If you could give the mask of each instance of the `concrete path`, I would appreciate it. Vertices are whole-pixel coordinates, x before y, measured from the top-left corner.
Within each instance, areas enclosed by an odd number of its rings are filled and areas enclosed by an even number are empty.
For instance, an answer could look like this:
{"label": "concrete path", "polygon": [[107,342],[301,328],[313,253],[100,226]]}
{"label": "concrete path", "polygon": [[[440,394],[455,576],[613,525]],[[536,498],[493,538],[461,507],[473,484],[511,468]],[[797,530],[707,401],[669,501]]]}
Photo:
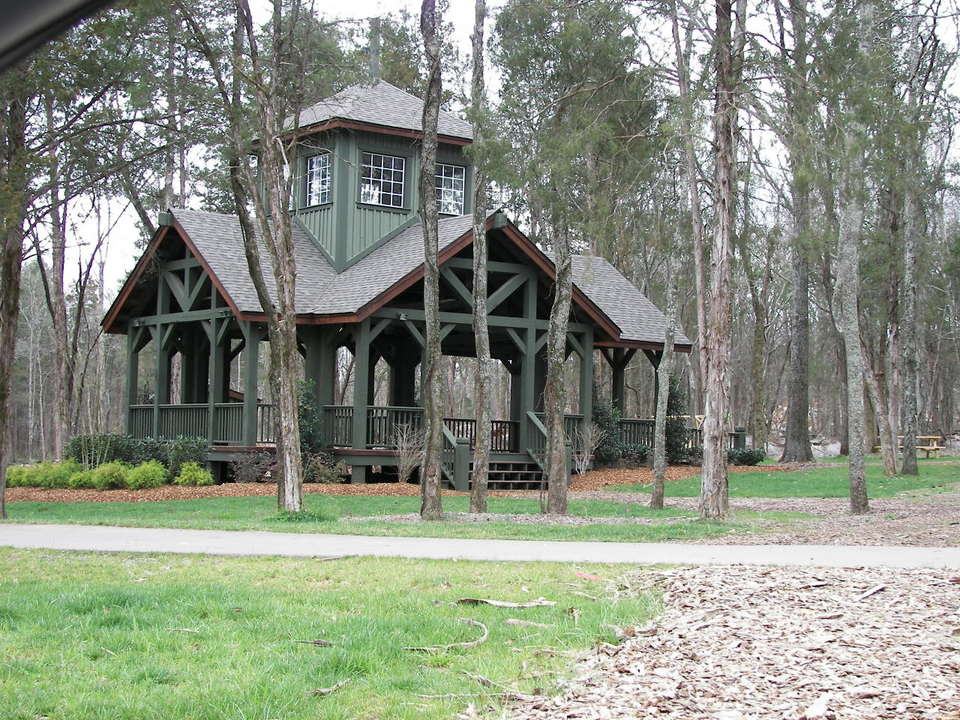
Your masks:
{"label": "concrete path", "polygon": [[32,548],[118,552],[183,553],[243,556],[335,557],[342,556],[368,556],[499,561],[587,562],[648,564],[667,563],[703,565],[738,564],[790,566],[940,568],[960,570],[960,548],[790,545],[752,545],[748,546],[653,543],[578,542],[381,537],[264,532],[137,528],[73,525],[37,525],[0,523],[0,546]]}

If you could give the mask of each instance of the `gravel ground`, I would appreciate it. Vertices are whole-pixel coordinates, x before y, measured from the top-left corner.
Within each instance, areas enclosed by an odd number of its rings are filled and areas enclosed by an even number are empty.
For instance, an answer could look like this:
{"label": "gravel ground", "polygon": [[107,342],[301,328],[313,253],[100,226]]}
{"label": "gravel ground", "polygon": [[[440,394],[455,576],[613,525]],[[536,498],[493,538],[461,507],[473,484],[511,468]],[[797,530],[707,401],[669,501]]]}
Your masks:
{"label": "gravel ground", "polygon": [[[642,718],[697,720],[846,720],[857,719],[960,720],[960,578],[942,572],[916,570],[756,568],[739,565],[679,569],[635,575],[636,584],[663,588],[665,611],[651,627],[625,629],[626,640],[619,646],[603,645],[579,662],[576,678],[559,697],[526,697],[512,703],[500,716],[512,720],[608,720]],[[462,718],[477,717],[472,708]]]}
{"label": "gravel ground", "polygon": [[[587,517],[568,515],[544,514],[507,514],[485,513],[443,513],[443,520],[463,524],[482,524],[494,522],[503,522],[527,525],[561,525],[568,526],[633,524],[638,525],[653,525],[669,523],[688,522],[697,519],[686,516],[663,517],[655,518],[629,517]],[[354,522],[419,523],[423,522],[417,513],[405,514],[383,515],[364,517],[356,517],[344,518]]]}

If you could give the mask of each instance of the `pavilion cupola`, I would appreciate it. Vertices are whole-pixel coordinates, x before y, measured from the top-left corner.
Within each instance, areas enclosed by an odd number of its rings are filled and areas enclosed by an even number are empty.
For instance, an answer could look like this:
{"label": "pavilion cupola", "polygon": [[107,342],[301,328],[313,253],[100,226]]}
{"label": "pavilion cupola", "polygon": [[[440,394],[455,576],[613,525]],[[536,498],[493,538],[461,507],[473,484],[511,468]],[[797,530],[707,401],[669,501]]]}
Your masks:
{"label": "pavilion cupola", "polygon": [[[417,220],[423,101],[381,79],[373,84],[352,86],[300,112],[298,124],[291,116],[286,126],[299,128],[292,206],[294,215],[340,273]],[[471,125],[453,114],[442,112],[439,119],[436,188],[441,217],[471,213],[472,175],[470,164],[462,149],[472,141]]]}

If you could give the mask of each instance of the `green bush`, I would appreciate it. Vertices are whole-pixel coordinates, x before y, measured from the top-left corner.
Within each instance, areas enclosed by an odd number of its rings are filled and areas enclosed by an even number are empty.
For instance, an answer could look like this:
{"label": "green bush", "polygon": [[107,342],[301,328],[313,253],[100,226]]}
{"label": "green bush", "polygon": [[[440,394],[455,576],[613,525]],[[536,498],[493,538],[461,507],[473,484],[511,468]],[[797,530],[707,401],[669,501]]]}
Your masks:
{"label": "green bush", "polygon": [[176,440],[168,441],[167,450],[166,465],[172,477],[180,476],[183,466],[191,463],[198,466],[205,464],[208,447],[207,439],[200,437],[179,436]]}
{"label": "green bush", "polygon": [[300,383],[298,408],[298,414],[301,448],[304,453],[317,453],[323,450],[322,430],[323,410],[316,400],[315,383],[311,378]]}
{"label": "green bush", "polygon": [[593,422],[602,430],[602,440],[595,450],[594,455],[594,465],[598,467],[612,465],[620,459],[623,453],[623,449],[620,439],[620,411],[609,403],[595,398],[592,416]]}
{"label": "green bush", "polygon": [[762,449],[740,448],[734,448],[727,451],[727,462],[732,465],[751,466],[756,465],[764,460],[766,456]]}
{"label": "green bush", "polygon": [[29,486],[27,481],[31,477],[33,466],[25,466],[21,465],[15,466],[12,465],[7,467],[6,474],[6,486],[10,488],[19,487],[24,487]]}
{"label": "green bush", "polygon": [[212,485],[214,481],[211,472],[196,462],[190,461],[186,461],[180,467],[180,473],[173,479],[174,484],[182,486],[199,486]]}
{"label": "green bush", "polygon": [[99,490],[122,489],[127,487],[127,479],[131,468],[128,464],[118,461],[113,461],[99,466],[91,470],[93,486]]}
{"label": "green bush", "polygon": [[142,463],[131,469],[128,474],[126,479],[127,485],[130,489],[143,489],[160,487],[168,480],[168,473],[165,467],[159,462],[155,460],[151,460]]}
{"label": "green bush", "polygon": [[61,463],[45,461],[33,466],[33,487],[52,488],[67,488],[69,479],[72,474],[84,468],[71,458]]}
{"label": "green bush", "polygon": [[641,467],[646,461],[649,454],[649,449],[646,445],[638,444],[623,444],[621,448],[621,460],[626,463],[629,467]]}
{"label": "green bush", "polygon": [[74,436],[68,443],[64,453],[65,457],[71,458],[87,467],[93,467],[115,461],[130,463],[136,461],[137,447],[138,441],[128,435],[115,433],[100,433]]}
{"label": "green bush", "polygon": [[151,461],[155,461],[165,464],[168,462],[169,449],[170,441],[150,437],[132,440],[132,450],[129,462],[136,465]]}
{"label": "green bush", "polygon": [[95,489],[94,472],[93,470],[79,470],[71,475],[68,480],[68,487],[72,489]]}
{"label": "green bush", "polygon": [[329,453],[321,452],[312,453],[304,452],[302,458],[304,474],[304,481],[310,483],[318,483],[333,484],[340,483],[346,473],[346,468],[337,458]]}
{"label": "green bush", "polygon": [[239,458],[231,463],[231,469],[234,481],[238,483],[266,482],[270,480],[266,473],[271,472],[275,464],[274,456],[268,452],[250,452],[239,454]]}
{"label": "green bush", "polygon": [[676,376],[670,376],[666,414],[667,416],[665,428],[665,450],[668,465],[676,465],[690,462],[691,458],[688,446],[688,433],[684,417],[687,413],[687,399],[685,389]]}

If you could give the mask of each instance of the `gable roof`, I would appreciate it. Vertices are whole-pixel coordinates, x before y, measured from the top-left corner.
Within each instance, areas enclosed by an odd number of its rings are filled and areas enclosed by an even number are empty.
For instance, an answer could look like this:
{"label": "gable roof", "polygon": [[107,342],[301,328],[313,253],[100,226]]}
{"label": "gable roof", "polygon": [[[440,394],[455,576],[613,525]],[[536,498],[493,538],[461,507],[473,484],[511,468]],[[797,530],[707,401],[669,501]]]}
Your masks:
{"label": "gable roof", "polygon": [[[382,80],[370,85],[356,84],[299,112],[299,125],[302,130],[332,120],[344,120],[373,125],[417,132],[422,132],[423,100]],[[473,140],[473,131],[470,123],[450,113],[440,110],[438,122],[438,135]],[[286,127],[292,128],[295,122],[292,115],[285,122]]]}
{"label": "gable roof", "polygon": [[[338,273],[308,232],[295,219],[292,225],[297,270],[296,301],[298,314],[324,322],[342,318],[352,322],[375,309],[377,301],[421,279],[423,271],[423,247],[422,224],[414,220],[359,261]],[[593,256],[573,256],[573,282],[581,303],[613,331],[616,344],[663,345],[666,320],[660,310],[604,258]],[[235,215],[180,209],[172,210],[173,228],[212,275],[230,307],[241,316],[258,316],[263,312],[248,271],[239,221]],[[472,215],[440,218],[438,244],[441,262],[472,243]],[[102,324],[110,332],[128,290],[137,283],[148,258],[156,249],[162,228],[129,277]],[[514,226],[508,222],[504,233],[550,275],[553,262]],[[678,349],[689,348],[690,342],[679,329],[674,340]],[[274,295],[275,284],[268,266],[263,269],[268,290]],[[265,246],[260,242],[262,258],[270,257]]]}

